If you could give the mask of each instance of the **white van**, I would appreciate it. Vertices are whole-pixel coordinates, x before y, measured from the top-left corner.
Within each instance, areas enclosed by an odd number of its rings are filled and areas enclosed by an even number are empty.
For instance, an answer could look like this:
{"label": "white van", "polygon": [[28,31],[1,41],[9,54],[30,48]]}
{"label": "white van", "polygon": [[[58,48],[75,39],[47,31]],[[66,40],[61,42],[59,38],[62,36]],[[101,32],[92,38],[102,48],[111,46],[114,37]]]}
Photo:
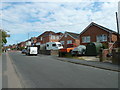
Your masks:
{"label": "white van", "polygon": [[46,50],[58,50],[63,48],[62,44],[59,42],[49,42],[47,43],[46,44]]}
{"label": "white van", "polygon": [[29,46],[28,48],[27,46],[27,50],[26,55],[37,55],[38,53],[38,48],[37,47],[33,47]]}

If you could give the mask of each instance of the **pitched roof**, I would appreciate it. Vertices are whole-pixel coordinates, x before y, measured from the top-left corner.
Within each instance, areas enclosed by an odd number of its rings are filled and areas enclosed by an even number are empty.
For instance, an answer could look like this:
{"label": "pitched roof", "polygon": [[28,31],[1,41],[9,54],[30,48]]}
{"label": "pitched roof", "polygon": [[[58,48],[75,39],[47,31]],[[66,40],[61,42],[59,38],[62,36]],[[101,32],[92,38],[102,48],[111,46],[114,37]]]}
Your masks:
{"label": "pitched roof", "polygon": [[78,39],[79,34],[71,32],[64,32],[68,34],[75,39]]}
{"label": "pitched roof", "polygon": [[89,24],[80,34],[80,35],[84,33],[86,31],[87,31],[88,28],[94,25],[95,26],[96,26],[110,33],[113,33],[118,34],[118,33],[112,30],[102,26],[93,22]]}
{"label": "pitched roof", "polygon": [[51,31],[45,31],[45,32],[40,35],[40,36],[43,35],[55,34],[55,32]]}
{"label": "pitched roof", "polygon": [[48,35],[62,35],[62,33],[60,32],[56,33],[52,31],[46,31],[44,32],[37,37],[38,38],[42,36],[43,35],[47,36]]}

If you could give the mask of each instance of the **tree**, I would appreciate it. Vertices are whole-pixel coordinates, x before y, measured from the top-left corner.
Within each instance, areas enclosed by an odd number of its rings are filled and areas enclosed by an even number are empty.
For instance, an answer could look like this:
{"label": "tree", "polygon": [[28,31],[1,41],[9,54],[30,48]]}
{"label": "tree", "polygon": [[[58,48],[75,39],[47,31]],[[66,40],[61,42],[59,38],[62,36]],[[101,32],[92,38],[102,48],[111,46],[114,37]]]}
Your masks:
{"label": "tree", "polygon": [[0,40],[2,41],[0,41],[2,45],[2,46],[7,43],[7,41],[6,37],[10,37],[9,33],[8,35],[7,32],[1,29],[0,30],[0,37],[1,35]]}

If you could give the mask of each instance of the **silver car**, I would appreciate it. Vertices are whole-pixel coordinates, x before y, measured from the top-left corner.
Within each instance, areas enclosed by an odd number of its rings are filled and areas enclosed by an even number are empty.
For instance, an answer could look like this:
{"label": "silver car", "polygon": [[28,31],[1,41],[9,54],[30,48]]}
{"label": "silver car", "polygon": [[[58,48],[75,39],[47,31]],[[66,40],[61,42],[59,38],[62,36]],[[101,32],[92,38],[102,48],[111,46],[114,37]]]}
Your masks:
{"label": "silver car", "polygon": [[73,56],[76,55],[85,55],[86,47],[85,45],[79,45],[78,47],[74,48],[71,52],[71,53]]}

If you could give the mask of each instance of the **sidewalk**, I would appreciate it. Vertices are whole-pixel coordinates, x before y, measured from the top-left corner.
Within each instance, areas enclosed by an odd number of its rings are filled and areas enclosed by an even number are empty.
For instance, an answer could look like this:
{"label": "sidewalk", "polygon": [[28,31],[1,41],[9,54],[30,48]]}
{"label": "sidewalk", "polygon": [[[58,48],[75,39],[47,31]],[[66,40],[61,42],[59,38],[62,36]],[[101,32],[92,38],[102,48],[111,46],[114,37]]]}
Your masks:
{"label": "sidewalk", "polygon": [[3,81],[2,84],[3,82],[2,88],[22,88],[22,86],[19,78],[16,72],[10,57],[7,51],[5,54],[4,52],[5,55],[4,56],[3,67],[4,65],[3,72]]}
{"label": "sidewalk", "polygon": [[2,90],[2,55],[0,53],[0,89]]}
{"label": "sidewalk", "polygon": [[72,63],[77,64],[88,66],[89,66],[102,69],[114,71],[120,72],[120,66],[112,64],[113,63],[105,62],[93,61],[89,61],[76,59],[66,58],[62,57],[58,57],[57,60],[59,60]]}

